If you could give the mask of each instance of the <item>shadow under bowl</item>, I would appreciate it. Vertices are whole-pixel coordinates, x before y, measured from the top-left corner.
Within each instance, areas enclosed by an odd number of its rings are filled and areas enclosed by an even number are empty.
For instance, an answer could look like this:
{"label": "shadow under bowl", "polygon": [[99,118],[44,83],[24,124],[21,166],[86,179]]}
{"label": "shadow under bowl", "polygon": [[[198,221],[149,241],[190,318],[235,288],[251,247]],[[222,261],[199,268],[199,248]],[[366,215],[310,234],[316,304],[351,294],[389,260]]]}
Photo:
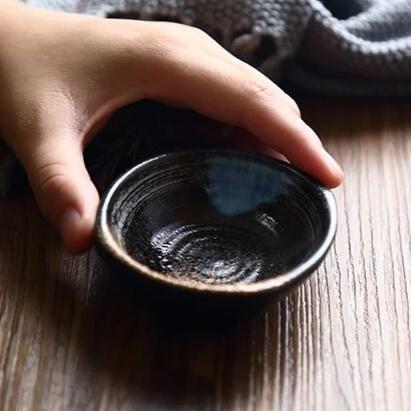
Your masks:
{"label": "shadow under bowl", "polygon": [[283,295],[310,275],[324,258],[335,236],[337,220],[335,199],[331,192],[297,169],[287,163],[253,153],[225,150],[206,150],[166,154],[141,163],[124,174],[110,188],[101,202],[96,225],[97,247],[116,270],[131,274],[145,298],[152,301],[184,306],[189,309],[202,310],[216,309],[220,312],[247,310],[250,302],[256,306],[264,305],[274,296]]}

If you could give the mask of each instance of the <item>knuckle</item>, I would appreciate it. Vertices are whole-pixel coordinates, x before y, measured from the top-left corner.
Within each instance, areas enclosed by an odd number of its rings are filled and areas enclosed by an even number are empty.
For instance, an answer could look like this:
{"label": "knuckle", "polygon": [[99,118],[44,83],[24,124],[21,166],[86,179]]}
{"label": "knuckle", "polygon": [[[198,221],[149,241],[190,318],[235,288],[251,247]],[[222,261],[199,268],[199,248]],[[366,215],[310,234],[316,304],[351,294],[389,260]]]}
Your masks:
{"label": "knuckle", "polygon": [[303,123],[298,124],[294,124],[293,127],[290,127],[289,134],[291,138],[291,144],[284,143],[284,148],[283,146],[284,151],[297,146],[303,148],[318,144],[319,144],[319,140],[315,133]]}
{"label": "knuckle", "polygon": [[166,32],[166,34],[172,42],[181,47],[185,49],[191,45],[189,44],[195,44],[192,42],[186,40],[188,39],[199,41],[210,40],[211,38],[206,32],[201,29],[197,27],[176,23],[168,23],[168,29]]}
{"label": "knuckle", "polygon": [[194,27],[190,26],[190,32],[194,35],[201,39],[211,39],[211,37],[203,30],[197,27]]}
{"label": "knuckle", "polygon": [[266,82],[259,80],[254,79],[250,80],[251,79],[246,79],[244,83],[244,92],[246,97],[253,100],[264,101],[270,100],[273,101],[277,101],[278,97],[273,89],[272,85]]}
{"label": "knuckle", "polygon": [[181,31],[177,29],[166,29],[156,33],[154,37],[150,43],[151,44],[150,49],[149,55],[157,57],[163,62],[168,61],[173,61],[176,59],[176,55],[182,51],[182,50],[186,50],[189,46],[187,43],[187,34],[181,33]]}
{"label": "knuckle", "polygon": [[291,110],[294,111],[300,118],[301,116],[301,111],[296,101],[291,97],[287,95],[286,94]]}
{"label": "knuckle", "polygon": [[251,80],[247,79],[245,83],[245,94],[248,98],[259,102],[283,105],[287,105],[291,111],[293,111],[297,116],[301,117],[301,113],[299,108],[295,100],[285,93],[274,84],[270,81],[265,81],[258,79],[253,79]]}
{"label": "knuckle", "polygon": [[51,162],[43,165],[37,169],[34,175],[35,188],[38,193],[41,197],[45,196],[50,197],[60,196],[68,187],[67,172],[65,165],[57,162]]}
{"label": "knuckle", "polygon": [[[243,96],[242,100],[243,102],[240,107],[239,118],[239,123],[242,125],[247,127],[249,123],[254,121],[265,105],[275,103],[278,99],[273,91],[271,86],[265,82],[259,80],[246,78],[244,81],[242,92]],[[255,110],[250,110],[250,103],[254,106]]]}

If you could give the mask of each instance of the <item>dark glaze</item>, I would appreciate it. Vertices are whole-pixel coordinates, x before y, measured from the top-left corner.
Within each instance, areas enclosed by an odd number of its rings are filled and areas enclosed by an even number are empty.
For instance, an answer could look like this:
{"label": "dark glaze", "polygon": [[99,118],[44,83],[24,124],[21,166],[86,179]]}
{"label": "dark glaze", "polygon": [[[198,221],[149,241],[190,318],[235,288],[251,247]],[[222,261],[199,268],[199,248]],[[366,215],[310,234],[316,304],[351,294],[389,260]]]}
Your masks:
{"label": "dark glaze", "polygon": [[326,203],[317,185],[310,179],[281,162],[257,156],[230,152],[211,152],[182,153],[161,157],[140,168],[114,196],[110,210],[110,224],[119,241],[130,256],[165,276],[170,276],[198,283],[219,284],[251,283],[270,278],[291,270],[307,260],[316,250],[322,242],[330,224]]}

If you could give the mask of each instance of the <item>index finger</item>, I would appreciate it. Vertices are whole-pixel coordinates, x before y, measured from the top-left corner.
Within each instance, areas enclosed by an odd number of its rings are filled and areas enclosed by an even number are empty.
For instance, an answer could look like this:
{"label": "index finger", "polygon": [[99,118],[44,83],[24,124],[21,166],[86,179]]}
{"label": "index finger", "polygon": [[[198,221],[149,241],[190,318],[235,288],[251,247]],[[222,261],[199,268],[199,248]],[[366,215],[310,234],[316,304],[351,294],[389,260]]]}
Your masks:
{"label": "index finger", "polygon": [[271,88],[268,82],[261,82],[258,77],[240,70],[226,62],[208,55],[202,55],[192,56],[192,50],[190,55],[183,54],[174,56],[170,63],[170,67],[167,72],[155,77],[159,79],[156,86],[151,90],[150,97],[170,101],[178,105],[190,108],[217,120],[244,127],[262,141],[284,155],[293,163],[329,187],[334,187],[340,184],[343,177],[343,173],[340,167],[324,148],[315,132],[293,111],[281,101],[277,87],[273,84]]}

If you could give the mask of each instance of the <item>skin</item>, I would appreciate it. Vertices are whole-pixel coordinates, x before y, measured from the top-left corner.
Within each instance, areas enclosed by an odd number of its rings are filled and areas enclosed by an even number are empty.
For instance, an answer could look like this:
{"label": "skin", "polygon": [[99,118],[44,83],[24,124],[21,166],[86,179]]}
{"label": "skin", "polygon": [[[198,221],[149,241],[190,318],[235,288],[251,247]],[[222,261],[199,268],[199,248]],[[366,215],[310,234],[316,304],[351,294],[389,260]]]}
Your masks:
{"label": "skin", "polygon": [[343,176],[341,169],[324,148],[315,132],[301,119],[297,104],[268,78],[250,66],[234,57],[205,33],[195,28],[173,23],[109,19],[35,9],[11,0],[1,0],[0,8],[0,133],[24,166],[38,204],[45,216],[59,232],[67,249],[73,253],[81,253],[90,248],[99,196],[84,165],[83,150],[99,128],[113,112],[127,104],[145,99],[151,99],[175,106],[189,108],[218,121],[243,128],[263,145],[280,153],[297,166],[314,176],[328,187],[335,187],[341,183]]}

